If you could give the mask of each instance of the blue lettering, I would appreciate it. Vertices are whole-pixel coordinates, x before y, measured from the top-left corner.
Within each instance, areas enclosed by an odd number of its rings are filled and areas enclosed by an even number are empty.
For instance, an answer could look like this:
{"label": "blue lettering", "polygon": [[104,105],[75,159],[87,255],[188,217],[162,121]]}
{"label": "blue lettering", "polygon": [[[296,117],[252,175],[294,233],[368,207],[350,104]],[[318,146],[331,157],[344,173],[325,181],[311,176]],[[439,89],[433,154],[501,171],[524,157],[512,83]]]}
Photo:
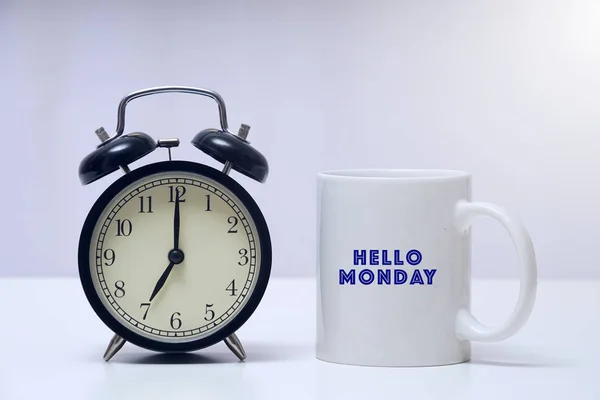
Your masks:
{"label": "blue lettering", "polygon": [[339,282],[342,286],[345,282],[351,284],[349,285],[354,285],[355,283],[355,271],[354,269],[350,270],[347,274],[343,269],[340,269],[339,274]]}
{"label": "blue lettering", "polygon": [[437,270],[438,269],[427,270],[429,269],[425,269],[423,270],[427,278],[427,284],[430,285],[433,283],[433,278]]}
{"label": "blue lettering", "polygon": [[388,258],[388,251],[386,250],[382,250],[382,265],[390,265],[392,264],[390,260]]}
{"label": "blue lettering", "polygon": [[417,250],[412,249],[408,252],[406,256],[407,261],[409,264],[414,266],[419,264],[421,262],[422,258],[422,257],[421,253]]}
{"label": "blue lettering", "polygon": [[[405,284],[408,280],[408,272],[402,269],[377,269],[376,271],[366,268],[358,271],[358,282],[364,285],[372,285],[375,281],[375,277],[377,277],[376,285],[391,285],[389,284],[400,285]],[[411,273],[410,285],[433,285],[437,269],[416,269]],[[356,285],[357,273],[355,269],[345,270],[340,268],[339,273],[339,285]],[[426,278],[426,284],[424,281],[424,275]],[[392,280],[392,270],[393,272],[393,283]]]}
{"label": "blue lettering", "polygon": [[370,250],[370,265],[378,265],[379,263],[379,257],[378,250]]}
{"label": "blue lettering", "polygon": [[404,263],[401,259],[400,254],[400,250],[394,250],[394,265],[403,265]]}
{"label": "blue lettering", "polygon": [[358,250],[354,250],[354,265],[364,265],[366,264],[366,250]]}
{"label": "blue lettering", "polygon": [[398,284],[397,285],[406,283],[407,278],[407,273],[403,270],[399,269],[395,269],[394,272],[394,284]]}
{"label": "blue lettering", "polygon": [[414,270],[410,283],[410,285],[419,284],[423,285],[424,283],[420,272],[417,268],[416,270]]}
{"label": "blue lettering", "polygon": [[[374,279],[374,274],[372,270],[368,269],[363,269],[359,274],[359,281],[363,284],[368,285],[372,283]],[[365,278],[365,275],[367,275],[367,278]]]}
{"label": "blue lettering", "polygon": [[389,285],[391,282],[391,272],[389,269],[383,270],[379,269],[378,272],[378,284],[380,285],[384,282]]}

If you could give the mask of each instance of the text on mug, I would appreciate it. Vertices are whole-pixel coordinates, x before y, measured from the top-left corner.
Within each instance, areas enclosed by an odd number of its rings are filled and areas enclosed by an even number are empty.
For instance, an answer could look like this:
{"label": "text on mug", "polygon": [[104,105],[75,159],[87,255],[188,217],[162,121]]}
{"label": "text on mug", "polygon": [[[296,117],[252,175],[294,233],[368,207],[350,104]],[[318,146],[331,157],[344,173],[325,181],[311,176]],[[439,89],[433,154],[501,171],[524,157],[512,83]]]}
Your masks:
{"label": "text on mug", "polygon": [[[359,270],[353,268],[348,270],[342,269],[339,270],[339,284],[343,285],[347,284],[352,285],[359,283],[365,285],[377,284],[378,285],[401,285],[405,284],[414,285],[432,285],[437,269],[415,269],[411,272],[403,269],[381,269],[373,270],[366,268]],[[422,255],[420,251],[413,249],[406,253],[405,260],[402,259],[400,250],[394,250],[391,254],[386,250],[354,250],[353,262],[355,266],[360,265],[396,265],[404,265],[404,261],[413,266],[420,264],[422,260]],[[393,253],[393,257],[389,256]]]}
{"label": "text on mug", "polygon": [[[368,265],[393,265],[404,265],[404,261],[402,259],[400,250],[393,250],[393,260],[390,260],[388,250],[354,250],[354,265],[367,265],[367,259],[369,261]],[[406,253],[406,261],[411,265],[416,266],[421,262],[422,258],[420,251],[413,249]]]}

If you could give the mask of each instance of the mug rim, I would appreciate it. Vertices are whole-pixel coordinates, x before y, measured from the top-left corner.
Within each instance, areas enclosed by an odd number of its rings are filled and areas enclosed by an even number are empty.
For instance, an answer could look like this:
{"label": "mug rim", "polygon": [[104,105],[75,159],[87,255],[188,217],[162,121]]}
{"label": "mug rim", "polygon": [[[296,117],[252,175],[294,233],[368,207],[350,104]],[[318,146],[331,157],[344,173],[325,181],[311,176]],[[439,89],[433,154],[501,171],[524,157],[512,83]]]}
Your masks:
{"label": "mug rim", "polygon": [[470,178],[471,174],[467,171],[446,169],[409,169],[364,168],[360,169],[340,169],[319,171],[317,174],[318,177],[324,179],[351,180],[397,180],[401,181],[416,180],[445,180]]}

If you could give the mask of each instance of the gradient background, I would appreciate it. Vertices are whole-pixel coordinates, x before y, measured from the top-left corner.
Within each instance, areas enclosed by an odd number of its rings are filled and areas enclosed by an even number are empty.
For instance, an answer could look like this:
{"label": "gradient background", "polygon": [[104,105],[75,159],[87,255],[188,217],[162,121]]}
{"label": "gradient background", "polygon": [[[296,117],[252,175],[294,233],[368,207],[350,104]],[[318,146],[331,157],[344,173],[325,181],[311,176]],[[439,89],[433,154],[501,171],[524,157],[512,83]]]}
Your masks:
{"label": "gradient background", "polygon": [[[595,253],[600,239],[600,33],[600,2],[596,0],[450,1],[168,1],[45,2],[0,0],[0,110],[3,145],[0,164],[3,173],[1,198],[2,222],[0,275],[77,275],[76,251],[80,227],[95,198],[120,175],[116,174],[83,188],[76,174],[80,160],[99,144],[93,130],[101,126],[114,133],[118,101],[129,92],[158,85],[187,85],[214,89],[225,98],[232,130],[244,122],[252,126],[249,139],[268,159],[272,170],[265,186],[233,173],[257,200],[270,224],[274,249],[273,274],[280,276],[313,276],[315,269],[315,175],[318,170],[336,168],[444,168],[469,170],[473,175],[473,199],[500,203],[514,211],[529,228],[537,253],[541,278],[600,277]],[[185,95],[161,95],[134,101],[128,108],[125,131],[144,131],[155,137],[180,137],[183,146],[174,151],[174,157],[218,165],[188,143],[198,130],[219,125],[216,104],[209,99]],[[496,222],[481,219],[474,228],[473,267],[475,277],[517,277],[518,268],[510,239]],[[166,158],[166,151],[157,151],[132,167]]]}

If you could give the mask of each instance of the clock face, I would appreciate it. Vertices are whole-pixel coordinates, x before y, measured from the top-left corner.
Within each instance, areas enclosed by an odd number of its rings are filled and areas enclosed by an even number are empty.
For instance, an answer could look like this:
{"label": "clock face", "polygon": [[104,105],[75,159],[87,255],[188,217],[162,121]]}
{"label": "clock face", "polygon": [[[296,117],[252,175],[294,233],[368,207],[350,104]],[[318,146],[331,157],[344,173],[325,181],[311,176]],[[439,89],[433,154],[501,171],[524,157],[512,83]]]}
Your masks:
{"label": "clock face", "polygon": [[[144,167],[126,175],[117,187],[107,191],[105,199],[100,199],[88,218],[88,235],[82,235],[82,246],[87,241],[87,268],[93,289],[94,309],[100,308],[103,319],[114,326],[115,322],[134,338],[145,338],[145,348],[151,342],[171,344],[197,342],[214,335],[238,319],[237,325],[244,323],[238,317],[248,318],[262,296],[266,280],[263,268],[270,270],[270,241],[268,245],[268,266],[264,266],[265,233],[266,225],[262,216],[248,194],[230,178],[208,167],[186,162],[168,162]],[[261,286],[256,294],[249,310],[249,302],[256,291],[257,285]]]}

